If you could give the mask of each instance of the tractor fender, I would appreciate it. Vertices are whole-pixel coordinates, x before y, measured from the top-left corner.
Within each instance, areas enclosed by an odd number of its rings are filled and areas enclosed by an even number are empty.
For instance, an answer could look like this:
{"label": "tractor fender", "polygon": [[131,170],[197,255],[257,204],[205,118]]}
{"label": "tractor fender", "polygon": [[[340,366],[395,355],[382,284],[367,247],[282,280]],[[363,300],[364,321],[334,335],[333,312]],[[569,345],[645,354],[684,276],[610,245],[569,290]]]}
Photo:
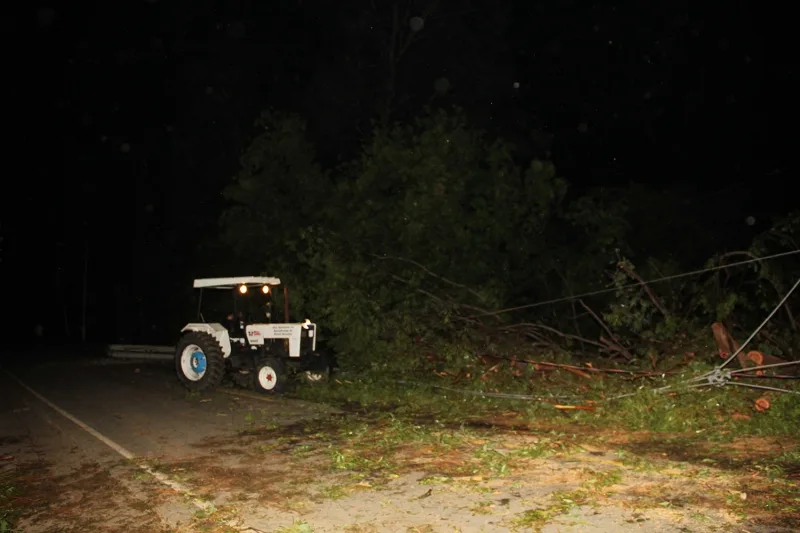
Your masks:
{"label": "tractor fender", "polygon": [[204,332],[213,336],[221,346],[224,358],[228,358],[231,354],[231,343],[228,330],[225,327],[218,323],[190,323],[182,328],[181,332],[182,334],[188,331]]}

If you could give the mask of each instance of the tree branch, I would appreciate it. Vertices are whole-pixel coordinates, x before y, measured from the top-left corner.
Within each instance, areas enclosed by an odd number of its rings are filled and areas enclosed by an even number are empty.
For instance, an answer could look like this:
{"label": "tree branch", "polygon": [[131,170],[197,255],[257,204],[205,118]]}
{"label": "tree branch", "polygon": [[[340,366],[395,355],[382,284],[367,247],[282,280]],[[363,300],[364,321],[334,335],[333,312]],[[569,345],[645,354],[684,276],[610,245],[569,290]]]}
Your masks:
{"label": "tree branch", "polygon": [[766,330],[766,328],[762,328],[758,334],[766,340],[776,346],[785,355],[793,353],[791,347],[781,340],[775,337]]}
{"label": "tree branch", "polygon": [[633,360],[633,357],[627,349],[618,342],[607,339],[601,335],[600,340],[606,348],[610,351],[618,353],[624,357],[629,361]]}
{"label": "tree branch", "polygon": [[[502,329],[505,331],[510,332],[516,329],[526,329],[534,331],[540,330],[545,331],[553,334],[561,338],[573,340],[591,345],[600,348],[606,348],[607,345],[571,334],[563,332],[546,325],[534,323],[520,323],[511,326],[507,326]],[[542,336],[537,334],[537,338],[544,339]]]}
{"label": "tree branch", "polygon": [[373,254],[369,254],[373,257],[379,260],[391,260],[403,262],[413,265],[417,267],[429,275],[452,286],[465,290],[483,301],[487,300],[483,295],[463,284],[458,283],[433,272],[423,265],[416,261],[410,259],[399,257]]}
{"label": "tree branch", "polygon": [[580,326],[579,318],[577,312],[575,305],[574,293],[571,288],[569,282],[560,269],[555,269],[558,275],[562,280],[567,291],[569,296],[571,297],[570,301],[570,305],[572,313],[572,320],[573,320],[575,329],[578,335],[582,337],[583,335]]}
{"label": "tree branch", "polygon": [[[443,307],[457,307],[470,308],[470,307],[448,298],[450,303],[442,298],[424,289],[418,287],[414,287],[413,290],[418,293],[427,296],[435,301]],[[452,318],[469,324],[474,327],[485,328],[484,324],[480,321],[472,318],[463,316],[457,314]],[[412,285],[410,281],[395,274],[390,274],[391,278],[408,286]],[[476,310],[480,308],[472,308]]]}
{"label": "tree branch", "polygon": [[582,307],[586,310],[610,337],[613,341],[610,341],[601,336],[600,339],[608,349],[612,349],[625,357],[629,361],[633,359],[632,354],[622,344],[605,322],[580,298],[578,301]]}
{"label": "tree branch", "polygon": [[624,262],[620,260],[619,266],[624,272],[640,283],[642,288],[646,293],[651,301],[664,317],[668,317],[669,313],[647,284],[645,282],[635,271]]}
{"label": "tree branch", "polygon": [[[723,254],[719,257],[720,265],[727,259],[732,257],[741,256],[756,260],[762,266],[762,277],[771,285],[780,298],[784,295],[784,292],[773,279],[763,274],[765,267],[763,261],[759,257],[748,251],[734,251]],[[792,311],[788,301],[784,303],[783,307],[786,313],[792,330],[797,331],[798,327]]]}
{"label": "tree branch", "polygon": [[[415,287],[414,290],[419,293],[427,296],[433,299],[443,305],[446,305],[446,302],[440,297],[428,291],[418,287]],[[389,274],[392,278],[406,285],[411,285],[410,281],[399,276],[394,274]]]}

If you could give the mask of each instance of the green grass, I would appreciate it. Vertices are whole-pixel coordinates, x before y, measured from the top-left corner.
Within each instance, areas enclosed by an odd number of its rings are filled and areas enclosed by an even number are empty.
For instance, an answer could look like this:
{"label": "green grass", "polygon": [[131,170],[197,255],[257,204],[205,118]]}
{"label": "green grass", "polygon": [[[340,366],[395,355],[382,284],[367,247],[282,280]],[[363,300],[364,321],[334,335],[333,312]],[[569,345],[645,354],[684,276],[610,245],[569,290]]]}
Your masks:
{"label": "green grass", "polygon": [[[485,398],[425,387],[409,387],[385,380],[352,377],[297,391],[304,399],[343,407],[347,414],[307,427],[303,432],[319,436],[317,443],[324,444],[332,468],[376,483],[405,472],[418,454],[423,453],[428,475],[421,484],[448,483],[463,476],[494,477],[508,476],[526,468],[526,460],[573,453],[580,444],[613,442],[621,468],[608,470],[587,469],[585,482],[574,492],[554,494],[551,500],[514,518],[513,528],[537,530],[575,506],[593,504],[637,472],[657,472],[667,468],[683,470],[688,477],[706,478],[722,474],[757,476],[772,484],[751,494],[749,502],[782,514],[800,513],[800,495],[791,487],[790,476],[800,470],[800,395],[770,394],[770,409],[758,413],[753,405],[763,392],[734,386],[703,389],[682,389],[676,386],[666,393],[654,394],[653,389],[669,383],[674,384],[705,369],[700,366],[673,380],[645,380],[616,375],[587,378],[572,375],[537,384],[541,396],[581,392],[583,400],[559,403],[597,407],[594,411],[556,409],[552,402]],[[745,507],[737,495],[718,495],[722,504],[737,512]],[[653,504],[675,506],[681,503],[654,494]],[[478,515],[491,511],[491,506],[478,505],[470,510]],[[602,398],[633,392],[630,397],[605,402]],[[775,456],[774,442],[781,441],[783,452]],[[508,435],[523,437],[508,447]],[[744,437],[770,437],[742,443]],[[464,388],[485,386],[471,383]]]}
{"label": "green grass", "polygon": [[517,516],[512,522],[515,529],[525,528],[538,532],[551,521],[557,517],[566,514],[576,507],[596,504],[595,498],[601,495],[607,489],[623,481],[623,473],[619,470],[611,470],[607,471],[587,471],[588,479],[575,489],[567,491],[556,491],[549,495],[550,505],[526,511]]}
{"label": "green grass", "polygon": [[376,458],[365,457],[358,452],[346,450],[343,451],[335,450],[331,452],[330,457],[332,468],[339,471],[349,471],[367,474],[376,474],[385,471],[394,469],[396,467],[395,463],[383,455]]}
{"label": "green grass", "polygon": [[590,472],[591,479],[587,484],[597,490],[599,490],[613,486],[622,482],[623,476],[621,470],[613,470],[602,472]]}
{"label": "green grass", "polygon": [[762,474],[771,481],[776,481],[785,478],[791,473],[795,473],[800,472],[800,444],[794,449],[769,458],[753,462],[752,468]]}
{"label": "green grass", "polygon": [[632,470],[638,472],[645,472],[656,471],[660,469],[661,465],[656,463],[645,457],[638,455],[632,454],[623,450],[619,450],[615,453],[617,457],[623,465]]}
{"label": "green grass", "polygon": [[[676,395],[660,394],[645,391],[632,397],[609,403],[603,411],[592,418],[583,416],[583,420],[597,426],[621,426],[627,429],[675,433],[689,432],[704,433],[706,439],[716,439],[723,442],[731,440],[731,435],[768,436],[791,436],[800,435],[800,395],[781,394],[772,398],[770,409],[761,413],[754,411],[754,401],[761,395],[752,390],[734,387],[723,387],[686,391]],[[734,415],[743,415],[751,418],[743,419]]]}
{"label": "green grass", "polygon": [[284,526],[276,530],[276,533],[313,533],[312,527],[306,522],[301,520],[295,522],[289,526]]}
{"label": "green grass", "polygon": [[349,494],[348,490],[344,487],[340,485],[334,485],[330,486],[324,487],[319,491],[322,497],[333,500],[338,500],[344,498]]}
{"label": "green grass", "polygon": [[[763,393],[749,388],[729,386],[719,388],[687,389],[681,387],[681,382],[708,369],[709,365],[694,365],[682,375],[670,379],[654,378],[630,380],[627,376],[594,374],[588,379],[570,374],[550,383],[536,383],[536,393],[544,397],[557,395],[576,396],[571,401],[559,400],[560,404],[581,405],[595,405],[595,411],[555,409],[554,402],[489,398],[419,386],[400,385],[392,380],[372,377],[353,377],[314,387],[301,387],[297,392],[303,399],[355,408],[368,413],[389,412],[404,418],[426,418],[434,423],[461,424],[468,426],[473,421],[512,411],[523,422],[567,425],[580,428],[702,434],[704,440],[729,442],[737,436],[766,436],[775,437],[800,435],[800,395],[775,393],[770,396],[771,408],[764,412],[755,412],[754,403]],[[523,389],[521,378],[493,387],[505,393],[531,392]],[[467,383],[456,386],[468,390],[486,388],[483,384]],[[653,390],[668,384],[673,385],[673,389],[659,393]],[[610,401],[603,399],[630,393],[635,395]],[[448,381],[436,378],[441,385],[452,386]]]}
{"label": "green grass", "polygon": [[572,491],[559,491],[555,492],[550,495],[551,503],[549,506],[526,511],[517,516],[513,521],[513,525],[514,529],[518,530],[522,528],[538,532],[553,519],[568,512],[575,507],[592,503],[585,491],[579,490]]}
{"label": "green grass", "polygon": [[15,526],[19,516],[19,510],[15,508],[13,504],[14,500],[19,494],[19,489],[8,479],[0,477],[0,532],[5,533],[9,533],[15,531]]}

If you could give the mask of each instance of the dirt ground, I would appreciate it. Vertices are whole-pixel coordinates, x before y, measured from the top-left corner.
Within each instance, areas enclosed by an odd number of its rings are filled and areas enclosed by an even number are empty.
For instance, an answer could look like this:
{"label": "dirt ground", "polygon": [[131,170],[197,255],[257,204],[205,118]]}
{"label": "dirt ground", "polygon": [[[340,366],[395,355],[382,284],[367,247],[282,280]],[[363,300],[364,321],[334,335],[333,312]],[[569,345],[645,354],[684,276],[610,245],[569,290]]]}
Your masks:
{"label": "dirt ground", "polygon": [[233,388],[202,396],[188,394],[177,385],[169,365],[138,362],[74,361],[0,370],[0,513],[16,519],[18,530],[28,533],[61,532],[317,532],[584,532],[800,532],[800,489],[792,472],[777,475],[759,468],[759,459],[793,451],[787,444],[763,439],[708,444],[683,435],[605,433],[576,434],[569,428],[510,427],[502,418],[468,426],[399,419],[388,413],[350,413],[293,399],[260,397]]}

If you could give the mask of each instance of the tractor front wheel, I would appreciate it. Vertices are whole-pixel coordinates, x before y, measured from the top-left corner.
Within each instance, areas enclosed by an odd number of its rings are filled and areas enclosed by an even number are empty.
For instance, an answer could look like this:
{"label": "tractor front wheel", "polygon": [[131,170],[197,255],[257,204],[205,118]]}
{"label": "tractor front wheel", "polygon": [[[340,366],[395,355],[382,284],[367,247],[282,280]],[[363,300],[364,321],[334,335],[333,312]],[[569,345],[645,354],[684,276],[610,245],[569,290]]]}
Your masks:
{"label": "tractor front wheel", "polygon": [[287,375],[286,366],[283,360],[272,357],[267,357],[256,361],[254,376],[254,384],[256,391],[268,394],[276,394],[284,391],[287,383]]}
{"label": "tractor front wheel", "polygon": [[222,383],[225,367],[225,361],[220,343],[211,335],[204,332],[190,332],[183,335],[177,346],[175,357],[176,370],[179,378],[183,385],[190,390],[199,392],[216,388]]}

